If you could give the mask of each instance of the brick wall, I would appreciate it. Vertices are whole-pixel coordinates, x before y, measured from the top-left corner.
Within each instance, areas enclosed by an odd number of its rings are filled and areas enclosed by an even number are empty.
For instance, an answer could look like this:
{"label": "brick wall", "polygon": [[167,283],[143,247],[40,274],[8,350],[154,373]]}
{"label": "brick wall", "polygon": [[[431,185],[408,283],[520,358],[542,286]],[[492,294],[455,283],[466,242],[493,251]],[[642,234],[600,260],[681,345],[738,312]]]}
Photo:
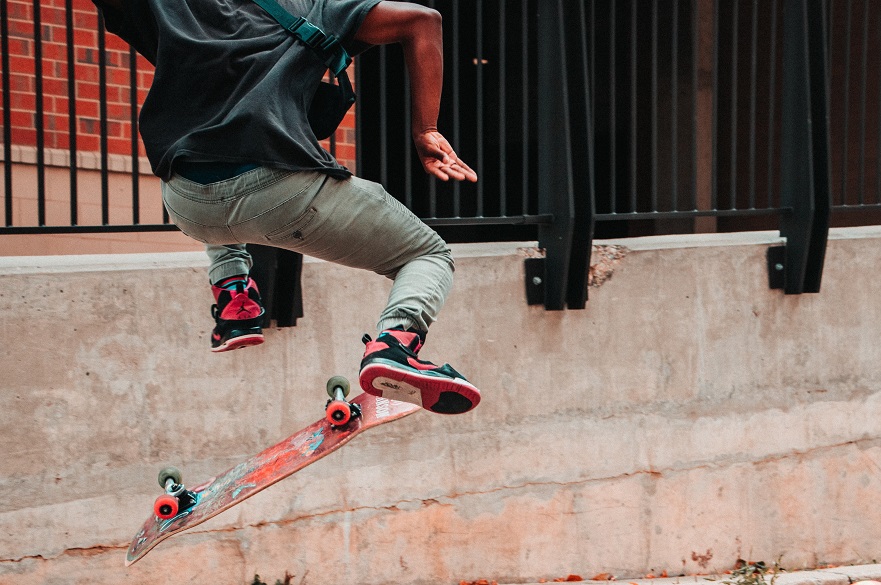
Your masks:
{"label": "brick wall", "polygon": [[[71,149],[70,118],[76,119],[76,150],[81,151],[100,151],[101,99],[106,98],[107,144],[109,154],[132,156],[132,79],[134,75],[137,106],[142,103],[153,80],[153,68],[147,61],[130,50],[127,44],[111,34],[105,34],[106,87],[103,93],[100,84],[99,17],[96,9],[90,0],[41,0],[36,14],[33,1],[8,0],[10,118],[12,145],[32,148],[39,145],[38,115],[42,108],[42,138],[45,149]],[[335,145],[325,140],[324,147],[337,155],[341,163],[354,170],[355,158],[354,113],[350,113],[337,133]],[[71,79],[74,79],[75,101],[70,104],[69,91]],[[73,45],[73,62],[68,57],[68,43]],[[144,156],[143,146],[138,139],[139,156]]]}

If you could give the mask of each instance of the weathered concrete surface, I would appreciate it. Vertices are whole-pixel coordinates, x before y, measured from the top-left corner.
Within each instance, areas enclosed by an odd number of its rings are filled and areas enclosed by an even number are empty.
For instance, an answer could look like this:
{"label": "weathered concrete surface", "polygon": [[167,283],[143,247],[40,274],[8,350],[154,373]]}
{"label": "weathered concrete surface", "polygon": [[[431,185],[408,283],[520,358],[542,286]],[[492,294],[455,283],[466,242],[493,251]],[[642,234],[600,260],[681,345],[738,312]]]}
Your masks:
{"label": "weathered concrete surface", "polygon": [[481,577],[511,583],[608,572],[623,578],[655,573],[707,573],[728,569],[737,558],[782,560],[788,568],[871,561],[881,554],[881,385],[881,230],[837,230],[829,247],[821,295],[787,296],[767,288],[764,253],[775,238],[767,234],[686,237],[610,242],[603,274],[585,311],[551,312],[524,304],[522,252],[511,246],[457,248],[457,286],[423,353],[429,359],[448,360],[484,390],[484,401],[475,412],[454,418],[421,413],[367,434],[340,451],[185,535],[170,539],[129,570],[123,568],[124,551],[158,493],[154,475],[166,462],[180,465],[192,483],[211,476],[322,416],[324,380],[331,374],[356,375],[363,331],[370,331],[389,287],[384,279],[313,261],[304,267],[306,316],[296,328],[268,331],[264,346],[217,356],[208,352],[210,298],[202,255],[48,258],[0,258],[0,373],[0,584],[185,583],[248,583],[256,572],[271,582],[290,571],[300,583],[456,583]]}

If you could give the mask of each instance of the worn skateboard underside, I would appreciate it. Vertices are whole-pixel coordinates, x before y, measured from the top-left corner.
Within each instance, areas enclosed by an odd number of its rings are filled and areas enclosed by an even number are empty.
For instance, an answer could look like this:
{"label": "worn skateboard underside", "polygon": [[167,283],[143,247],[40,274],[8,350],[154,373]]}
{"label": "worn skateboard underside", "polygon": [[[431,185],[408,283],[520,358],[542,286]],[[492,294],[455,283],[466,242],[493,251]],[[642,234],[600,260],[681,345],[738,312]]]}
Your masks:
{"label": "worn skateboard underside", "polygon": [[413,404],[362,394],[350,401],[361,408],[361,417],[353,418],[345,427],[334,427],[324,418],[229,470],[189,490],[196,495],[196,504],[168,520],[162,520],[153,515],[145,523],[132,542],[127,555],[126,566],[133,564],[159,543],[169,537],[198,525],[336,450],[364,430],[408,415],[421,408]]}

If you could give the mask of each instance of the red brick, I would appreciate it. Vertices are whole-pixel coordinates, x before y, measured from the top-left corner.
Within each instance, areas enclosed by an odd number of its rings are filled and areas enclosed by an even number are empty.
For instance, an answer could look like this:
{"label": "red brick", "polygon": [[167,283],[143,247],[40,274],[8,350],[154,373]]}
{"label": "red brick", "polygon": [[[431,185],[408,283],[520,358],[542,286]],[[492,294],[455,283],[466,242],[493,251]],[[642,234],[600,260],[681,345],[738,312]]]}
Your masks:
{"label": "red brick", "polygon": [[43,94],[59,96],[62,95],[67,95],[68,89],[68,82],[66,78],[62,79],[58,79],[53,77],[54,78],[43,78]]}
{"label": "red brick", "polygon": [[10,71],[14,71],[15,73],[34,75],[35,73],[35,60],[31,57],[27,57],[14,55],[10,55],[9,59],[10,61]]}
{"label": "red brick", "polygon": [[64,149],[70,149],[70,138],[68,133],[59,131],[60,132],[54,132],[51,137],[51,143],[50,148]]}
{"label": "red brick", "polygon": [[45,2],[41,2],[41,19],[43,23],[57,25],[63,28],[66,22],[66,12],[63,6],[59,7],[47,6]]}
{"label": "red brick", "polygon": [[51,99],[47,100],[47,104],[46,111],[65,115],[69,114],[69,100],[64,97],[52,96]]}
{"label": "red brick", "polygon": [[18,128],[35,128],[35,114],[31,111],[13,110],[10,111],[10,121],[13,129]]}
{"label": "red brick", "polygon": [[15,144],[32,146],[36,144],[36,137],[37,135],[35,130],[28,128],[29,129],[13,126],[11,129],[12,142]]}
{"label": "red brick", "polygon": [[33,76],[14,72],[10,74],[10,91],[34,92],[35,81]]}
{"label": "red brick", "polygon": [[8,23],[9,36],[14,37],[20,37],[32,39],[34,35],[34,24],[32,19],[28,20],[14,20],[10,19]]}
{"label": "red brick", "polygon": [[8,13],[9,19],[29,21],[33,21],[32,4],[12,1],[8,5]]}
{"label": "red brick", "polygon": [[[66,45],[59,43],[48,43],[43,45],[42,49],[42,53],[44,61],[52,61],[65,62],[66,64],[67,56]],[[12,49],[10,52],[13,53]]]}
{"label": "red brick", "polygon": [[75,51],[76,58],[76,62],[88,65],[97,65],[98,61],[98,50],[92,47],[77,47]]}
{"label": "red brick", "polygon": [[96,118],[99,116],[99,103],[95,100],[76,100],[76,112],[78,116]]}
{"label": "red brick", "polygon": [[97,33],[93,31],[76,28],[74,31],[74,42],[75,46],[92,48],[93,47],[97,47]]}
{"label": "red brick", "polygon": [[33,56],[33,42],[31,39],[23,38],[9,38],[9,52],[10,56],[16,55],[17,56]]}
{"label": "red brick", "polygon": [[337,143],[336,148],[336,157],[341,159],[354,160],[355,158],[355,150],[354,146],[345,144],[341,144]]}
{"label": "red brick", "polygon": [[89,30],[96,30],[98,25],[98,18],[96,10],[82,11],[74,10],[74,15],[73,19],[74,27]]}
{"label": "red brick", "polygon": [[105,38],[105,43],[108,50],[123,52],[128,52],[129,46],[125,41],[115,35],[111,34],[107,34]]}
{"label": "red brick", "polygon": [[27,93],[17,92],[11,94],[11,110],[19,110],[36,111],[36,96],[32,93]]}
{"label": "red brick", "polygon": [[130,139],[116,138],[112,138],[108,140],[108,151],[113,154],[127,155],[131,155],[131,146]]}
{"label": "red brick", "polygon": [[79,151],[100,151],[100,139],[95,135],[91,135],[79,133],[77,137],[77,147]]}
{"label": "red brick", "polygon": [[80,81],[76,81],[76,95],[78,99],[98,100],[101,99],[101,93],[98,84]]}

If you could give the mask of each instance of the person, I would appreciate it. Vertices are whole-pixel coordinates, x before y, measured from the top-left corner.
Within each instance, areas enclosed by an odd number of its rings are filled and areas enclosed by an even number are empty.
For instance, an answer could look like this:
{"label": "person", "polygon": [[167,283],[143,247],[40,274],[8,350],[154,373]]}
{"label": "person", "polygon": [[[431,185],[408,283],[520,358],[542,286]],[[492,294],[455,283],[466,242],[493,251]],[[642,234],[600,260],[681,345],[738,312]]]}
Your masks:
{"label": "person", "polygon": [[[263,343],[263,309],[257,285],[249,275],[253,262],[245,246],[249,243],[280,247],[343,265],[372,271],[393,280],[387,303],[378,320],[376,340],[366,335],[359,377],[361,387],[370,394],[412,402],[436,413],[455,414],[469,411],[480,403],[480,391],[449,364],[438,366],[417,356],[451,288],[454,262],[449,248],[440,236],[384,190],[381,185],[358,178],[322,149],[309,123],[308,109],[328,67],[315,51],[286,30],[267,12],[251,0],[95,0],[108,30],[127,42],[156,67],[153,82],[140,111],[140,132],[154,173],[162,179],[162,198],[171,220],[187,235],[206,244],[210,265],[208,274],[215,301],[211,350],[217,353]],[[414,3],[381,0],[279,0],[284,9],[337,39],[350,56],[376,45],[397,43],[402,46],[412,91],[412,138],[425,171],[440,180],[477,181],[477,174],[461,159],[437,128],[443,77],[442,20],[437,11]]]}

